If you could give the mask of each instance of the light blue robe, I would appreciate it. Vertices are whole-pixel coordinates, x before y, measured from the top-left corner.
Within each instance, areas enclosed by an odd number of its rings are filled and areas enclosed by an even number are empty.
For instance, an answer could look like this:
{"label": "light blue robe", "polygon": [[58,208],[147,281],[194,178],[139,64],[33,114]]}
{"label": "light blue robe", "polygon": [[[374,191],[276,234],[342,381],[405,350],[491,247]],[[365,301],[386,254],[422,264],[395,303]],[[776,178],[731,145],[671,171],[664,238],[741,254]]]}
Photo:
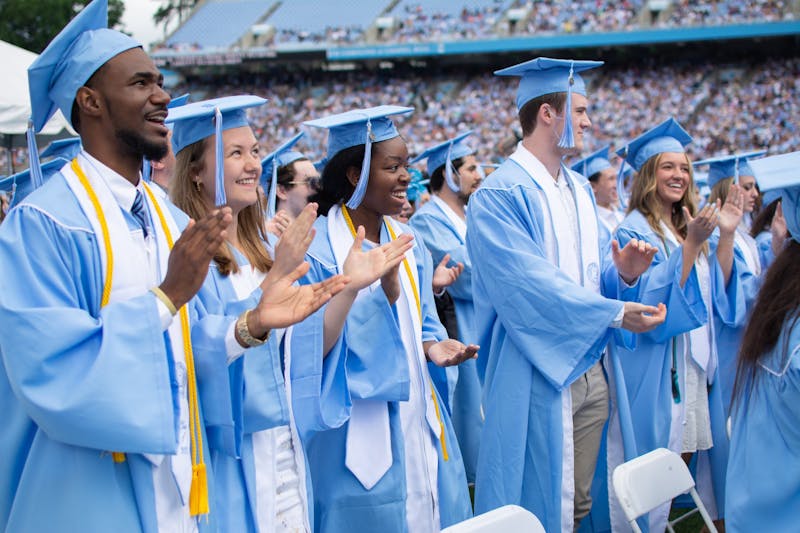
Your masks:
{"label": "light blue robe", "polygon": [[[216,372],[228,372],[230,379],[216,381],[222,390],[202,389],[215,397],[231,397],[231,405],[206,416],[217,489],[218,524],[221,531],[242,532],[257,531],[256,471],[253,442],[253,433],[290,424],[290,412],[284,380],[283,347],[274,333],[263,346],[250,348],[229,366],[216,368]],[[341,425],[345,420],[349,399],[345,391],[328,386],[322,395],[322,319],[324,308],[294,327],[292,339],[293,353],[297,354],[290,366],[293,382],[294,411],[300,424],[298,431],[320,430]],[[246,298],[240,300],[229,277],[221,275],[213,262],[208,276],[197,297],[205,317],[194,327],[193,342],[197,354],[218,348],[217,338],[225,335],[230,323],[246,310],[255,308],[261,297],[260,287]],[[299,476],[305,471],[309,512],[313,501],[310,476],[305,464],[298,464]],[[239,267],[249,268],[246,257],[234,250]],[[243,380],[245,388],[232,388],[228,385]],[[224,357],[212,358],[210,352],[205,359],[226,361]]]}
{"label": "light blue robe", "polygon": [[[633,350],[620,345],[616,348],[626,389],[617,393],[617,401],[626,398],[630,409],[631,428],[621,428],[622,431],[633,431],[636,450],[624,449],[625,458],[636,457],[660,447],[668,448],[672,422],[672,338],[707,324],[709,313],[703,301],[696,268],[693,268],[684,286],[680,286],[682,263],[682,248],[671,250],[668,258],[661,239],[650,227],[644,216],[637,210],[627,216],[617,229],[616,236],[622,248],[632,239],[642,240],[658,248],[650,268],[640,277],[638,297],[642,304],[653,305],[663,302],[667,307],[667,316],[664,323],[650,332],[636,335],[636,344]],[[727,437],[725,431],[725,419],[720,383],[716,371],[708,397],[714,447],[705,454],[710,461],[714,495],[720,516],[724,511],[724,476],[727,460]],[[728,287],[724,286],[722,273],[712,248],[709,264],[714,315],[730,326],[741,320],[743,291],[735,262]],[[607,516],[606,502],[595,500],[592,512],[594,531],[606,531],[609,525],[600,518]],[[685,371],[682,351],[678,350],[677,368],[682,401],[685,387]],[[619,449],[622,445],[621,434],[608,432],[607,449]],[[608,479],[596,477],[594,483],[606,483]],[[640,528],[647,529],[647,520],[640,520]],[[597,470],[605,471],[608,465],[604,465]]]}
{"label": "light blue robe", "polygon": [[755,238],[758,246],[759,254],[759,259],[761,263],[763,271],[768,270],[769,266],[774,262],[775,256],[772,250],[772,233],[768,230],[760,232]]}
{"label": "light blue robe", "polygon": [[[371,490],[367,491],[345,465],[345,445],[349,422],[339,428],[311,434],[304,442],[313,482],[315,531],[329,533],[363,531],[373,531],[405,533],[407,529],[404,445],[398,403],[409,398],[410,371],[394,305],[390,305],[382,289],[377,289],[360,298],[352,307],[337,345],[329,353],[323,362],[326,367],[344,364],[346,371],[346,386],[352,399],[370,399],[388,402],[393,463],[389,469]],[[441,398],[437,395],[439,410],[444,426],[448,460],[444,459],[440,442],[436,441],[438,460],[438,494],[441,526],[445,527],[471,517],[470,503],[463,463],[450,420]],[[417,266],[423,317],[422,341],[445,339],[446,334],[437,317],[432,292],[432,262],[420,235],[415,235],[414,252]],[[315,224],[316,235],[307,255],[311,267],[304,281],[317,282],[336,274],[335,260],[328,236],[327,217],[320,217]],[[385,227],[381,230],[381,244],[389,241]],[[399,224],[405,232],[413,232],[412,228]]]}
{"label": "light blue robe", "polygon": [[[464,264],[464,269],[458,279],[446,289],[453,299],[458,323],[459,339],[465,344],[478,343],[474,323],[474,307],[472,299],[472,264],[466,248],[466,243],[446,215],[436,203],[428,202],[413,215],[409,223],[423,238],[426,246],[431,253],[434,265],[437,265],[448,252],[451,257],[449,267],[459,263]],[[474,483],[481,432],[483,425],[481,409],[481,384],[477,373],[476,360],[471,359],[460,364],[457,368],[457,381],[453,390],[446,392],[453,397],[449,405],[454,427],[465,463],[465,467],[468,481]]]}
{"label": "light blue robe", "polygon": [[[0,348],[5,366],[0,378],[0,405],[7,421],[0,437],[0,528],[9,531],[59,531],[74,525],[84,532],[137,531],[157,532],[152,465],[142,454],[172,454],[178,447],[179,386],[173,374],[173,353],[159,318],[155,296],[149,292],[125,301],[112,302],[100,309],[103,278],[98,239],[61,174],[57,174],[10,213],[0,228],[0,264],[5,265],[0,281]],[[201,531],[216,531],[212,467],[207,462],[211,513],[198,521]],[[126,461],[115,464],[109,451],[126,452]],[[174,208],[172,213],[181,228],[186,225],[187,217]],[[139,228],[131,214],[122,213],[131,228]],[[218,353],[224,353],[224,343],[219,339]],[[196,361],[199,373],[204,363]]]}
{"label": "light blue robe", "polygon": [[[619,313],[622,303],[602,296],[593,290],[580,286],[547,259],[542,194],[538,186],[522,167],[511,159],[502,164],[470,198],[467,242],[469,254],[473,259],[473,300],[475,304],[475,320],[481,352],[478,362],[479,372],[484,374],[484,400],[485,420],[477,469],[475,512],[480,513],[508,504],[517,504],[530,510],[540,519],[547,531],[560,531],[562,526],[562,478],[574,476],[572,472],[563,473],[564,426],[571,427],[571,413],[568,421],[561,416],[564,405],[562,395],[570,393],[568,386],[598,362],[610,336],[609,326]],[[607,263],[609,255],[601,253],[604,293],[614,295],[621,290],[616,270]],[[583,180],[583,187],[594,200],[589,183]]]}
{"label": "light blue robe", "polygon": [[756,387],[748,383],[733,410],[730,455],[727,474],[726,529],[733,533],[797,531],[800,508],[800,404],[800,328],[796,323],[791,329],[785,324],[775,348],[758,363]]}

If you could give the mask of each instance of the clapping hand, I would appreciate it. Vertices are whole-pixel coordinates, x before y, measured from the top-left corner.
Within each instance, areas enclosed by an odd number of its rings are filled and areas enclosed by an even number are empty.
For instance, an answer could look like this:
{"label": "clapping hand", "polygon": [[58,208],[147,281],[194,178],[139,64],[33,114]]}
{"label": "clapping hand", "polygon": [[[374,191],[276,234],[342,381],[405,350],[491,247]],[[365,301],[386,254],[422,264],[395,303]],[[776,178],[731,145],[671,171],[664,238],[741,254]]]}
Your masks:
{"label": "clapping hand", "polygon": [[744,213],[744,192],[738,184],[731,185],[725,201],[719,212],[718,223],[720,235],[733,235],[741,220]]}
{"label": "clapping hand", "polygon": [[438,294],[447,287],[451,285],[456,281],[463,271],[464,267],[463,263],[457,263],[452,267],[448,267],[447,265],[450,260],[450,254],[448,253],[443,258],[434,270],[432,282],[434,293]]}
{"label": "clapping hand", "polygon": [[687,236],[686,240],[698,248],[713,232],[719,219],[719,211],[716,203],[709,203],[703,207],[695,217],[692,217],[687,207],[683,207],[684,216],[687,222]]}
{"label": "clapping hand", "polygon": [[455,339],[447,339],[428,346],[427,353],[428,359],[438,366],[442,367],[453,366],[457,365],[469,359],[476,358],[480,347],[474,344],[466,345]]}
{"label": "clapping hand", "polygon": [[621,251],[617,240],[612,240],[612,255],[614,263],[620,276],[629,285],[635,282],[649,267],[658,249],[652,245],[643,240],[631,239]]}
{"label": "clapping hand", "polygon": [[286,230],[292,222],[292,221],[287,212],[283,210],[279,210],[274,217],[266,222],[266,228],[268,232],[280,237]]}
{"label": "clapping hand", "polygon": [[352,246],[344,262],[342,271],[350,280],[349,290],[357,291],[370,285],[394,269],[401,263],[405,255],[413,246],[413,236],[409,234],[401,234],[396,239],[365,252],[363,248],[363,242],[365,238],[365,230],[363,226],[359,226]]}

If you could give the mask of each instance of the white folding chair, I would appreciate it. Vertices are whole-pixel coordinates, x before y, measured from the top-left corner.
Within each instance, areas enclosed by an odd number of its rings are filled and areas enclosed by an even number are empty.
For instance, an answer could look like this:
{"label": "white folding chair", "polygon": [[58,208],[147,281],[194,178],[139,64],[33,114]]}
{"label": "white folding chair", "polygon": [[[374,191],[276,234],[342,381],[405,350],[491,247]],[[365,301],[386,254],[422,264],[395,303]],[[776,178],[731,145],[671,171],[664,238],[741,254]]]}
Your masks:
{"label": "white folding chair", "polygon": [[[641,533],[635,519],[657,507],[672,500],[679,495],[689,492],[710,533],[718,533],[695,488],[695,483],[684,461],[678,454],[663,448],[659,448],[618,466],[613,473],[613,487],[622,508],[634,532]],[[671,525],[692,514],[688,513],[666,526],[670,532],[675,533]]]}
{"label": "white folding chair", "polygon": [[443,529],[441,533],[545,533],[545,529],[535,515],[524,508],[514,505],[506,505]]}

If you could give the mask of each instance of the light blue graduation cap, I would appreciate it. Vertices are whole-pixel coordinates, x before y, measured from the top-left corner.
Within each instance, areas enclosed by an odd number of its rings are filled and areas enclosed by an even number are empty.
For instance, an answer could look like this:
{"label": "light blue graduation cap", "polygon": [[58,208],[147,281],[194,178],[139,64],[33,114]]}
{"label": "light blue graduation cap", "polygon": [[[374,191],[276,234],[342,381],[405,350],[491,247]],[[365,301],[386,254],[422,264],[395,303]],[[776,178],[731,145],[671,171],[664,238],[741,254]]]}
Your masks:
{"label": "light blue graduation cap", "polygon": [[183,106],[187,104],[191,93],[183,93],[185,94],[172,98],[167,106],[168,109],[170,109]]}
{"label": "light blue graduation cap", "polygon": [[268,100],[254,95],[241,95],[224,97],[191,103],[178,107],[171,108],[166,119],[165,123],[174,123],[172,138],[173,151],[176,155],[184,148],[208,137],[215,136],[215,153],[216,157],[215,180],[215,202],[218,207],[226,204],[224,185],[224,174],[222,132],[226,130],[240,127],[249,126],[245,109],[262,105]]}
{"label": "light blue graduation cap", "polygon": [[723,156],[711,158],[695,162],[695,166],[709,165],[707,182],[709,187],[712,188],[722,180],[729,178],[734,178],[734,183],[738,183],[739,176],[754,176],[754,172],[748,163],[748,159],[763,156],[767,152],[764,150],[759,150],[727,156]]}
{"label": "light blue graduation cap", "polygon": [[[31,168],[25,170],[0,180],[0,191],[4,191],[10,194],[10,208],[16,206],[26,197],[39,186],[33,183]],[[40,166],[40,171],[43,181],[47,180],[71,161],[60,157],[56,157]]]}
{"label": "light blue graduation cap", "polygon": [[567,93],[565,109],[565,117],[564,128],[558,146],[562,148],[574,148],[574,138],[572,130],[572,92],[586,96],[585,82],[578,73],[604,65],[603,61],[586,61],[558,59],[540,57],[532,60],[499,70],[493,73],[498,76],[516,76],[521,77],[516,99],[517,107],[519,111],[526,103],[533,99],[544,95],[563,92]]}
{"label": "light blue graduation cap", "polygon": [[465,142],[466,138],[472,134],[472,131],[468,131],[437,145],[429,148],[411,161],[413,163],[427,159],[427,171],[430,176],[439,168],[443,166],[445,167],[444,173],[445,181],[450,189],[456,193],[460,192],[461,188],[454,178],[455,170],[452,165],[452,161],[475,153]]}
{"label": "light blue graduation cap", "polygon": [[327,158],[323,158],[313,163],[312,163],[315,169],[316,169],[321,175],[327,163],[328,159]]}
{"label": "light blue graduation cap", "polygon": [[777,190],[772,190],[764,192],[761,198],[762,202],[762,206],[764,207],[768,206],[775,201],[781,199],[780,189],[775,189]]}
{"label": "light blue graduation cap", "polygon": [[349,209],[356,209],[360,204],[367,188],[371,159],[371,144],[392,139],[399,136],[398,131],[389,117],[394,115],[407,114],[413,112],[413,108],[390,105],[385,105],[359,110],[355,110],[305,122],[307,126],[329,129],[327,157],[328,161],[341,151],[354,146],[365,144],[365,153],[359,180],[351,197],[346,204]]}
{"label": "light blue graduation cap", "polygon": [[71,138],[61,139],[51,142],[39,155],[40,159],[51,157],[59,157],[68,160],[72,160],[81,150],[81,139],[78,137],[73,137]]}
{"label": "light blue graduation cap", "polygon": [[593,175],[609,168],[613,168],[609,160],[609,152],[610,146],[607,145],[586,157],[574,163],[570,168],[572,170],[581,174],[587,179]]}
{"label": "light blue graduation cap", "polygon": [[674,118],[670,117],[659,125],[642,134],[615,152],[626,161],[638,172],[647,160],[658,154],[668,152],[685,153],[684,147],[692,141],[692,137],[688,134]]}
{"label": "light blue graduation cap", "polygon": [[761,191],[772,191],[779,190],[782,202],[782,208],[789,232],[794,240],[800,242],[800,150],[789,153],[750,161],[750,165]]}
{"label": "light blue graduation cap", "polygon": [[[261,181],[268,193],[267,214],[268,219],[272,218],[276,215],[277,192],[277,175],[278,169],[300,159],[305,158],[304,154],[290,150],[305,134],[300,132],[282,144],[274,151],[265,157],[261,162],[262,168]],[[270,180],[268,188],[266,182],[266,176],[270,176]]]}
{"label": "light blue graduation cap", "polygon": [[415,168],[409,168],[410,181],[407,192],[407,199],[411,202],[415,202],[418,200],[422,193],[426,192],[430,179],[423,179],[423,175],[421,171]]}
{"label": "light blue graduation cap", "polygon": [[108,10],[107,0],[94,0],[81,11],[50,43],[28,68],[29,88],[32,112],[27,133],[28,149],[32,174],[31,178],[36,187],[42,185],[43,177],[39,172],[40,168],[38,151],[35,140],[35,132],[39,132],[59,108],[71,126],[71,113],[77,92],[101,66],[118,54],[141,45],[129,36],[108,28],[107,18]]}

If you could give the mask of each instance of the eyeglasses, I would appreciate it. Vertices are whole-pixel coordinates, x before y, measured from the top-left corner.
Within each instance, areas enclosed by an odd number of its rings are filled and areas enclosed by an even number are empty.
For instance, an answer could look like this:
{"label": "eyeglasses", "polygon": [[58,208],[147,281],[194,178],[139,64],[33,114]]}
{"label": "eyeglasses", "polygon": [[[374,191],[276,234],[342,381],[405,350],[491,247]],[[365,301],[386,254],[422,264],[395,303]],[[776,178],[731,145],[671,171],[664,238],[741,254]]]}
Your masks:
{"label": "eyeglasses", "polygon": [[289,185],[305,185],[312,189],[318,190],[321,188],[322,180],[321,176],[310,176],[303,180],[286,182]]}

